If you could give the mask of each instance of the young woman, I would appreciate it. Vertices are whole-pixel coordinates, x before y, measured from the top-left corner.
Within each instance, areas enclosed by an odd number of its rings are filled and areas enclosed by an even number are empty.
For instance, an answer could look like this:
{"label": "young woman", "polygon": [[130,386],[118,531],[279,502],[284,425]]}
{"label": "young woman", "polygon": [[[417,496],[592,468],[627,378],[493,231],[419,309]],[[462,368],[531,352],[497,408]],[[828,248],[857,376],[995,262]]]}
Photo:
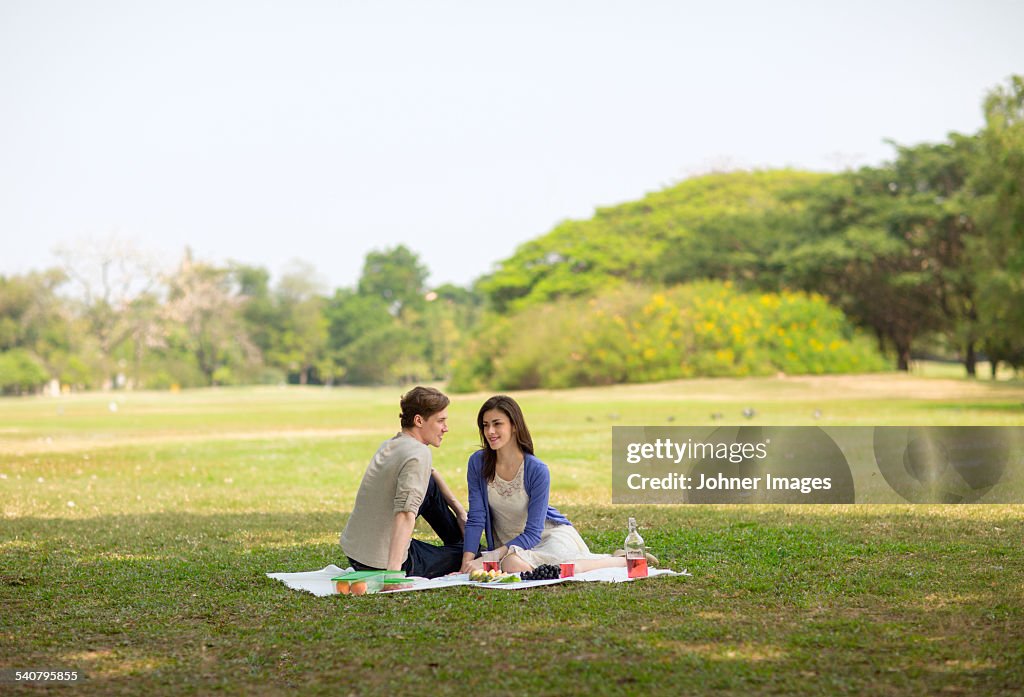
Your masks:
{"label": "young woman", "polygon": [[[533,443],[520,407],[510,396],[498,395],[487,400],[479,410],[477,418],[482,448],[470,457],[467,469],[469,500],[461,573],[481,568],[483,559],[500,559],[502,570],[513,573],[528,571],[540,565],[574,561],[576,573],[604,567],[625,567],[625,558],[593,554],[567,518],[549,504],[550,478],[548,467],[534,455]],[[488,549],[481,558],[477,559],[482,531],[486,537]]]}

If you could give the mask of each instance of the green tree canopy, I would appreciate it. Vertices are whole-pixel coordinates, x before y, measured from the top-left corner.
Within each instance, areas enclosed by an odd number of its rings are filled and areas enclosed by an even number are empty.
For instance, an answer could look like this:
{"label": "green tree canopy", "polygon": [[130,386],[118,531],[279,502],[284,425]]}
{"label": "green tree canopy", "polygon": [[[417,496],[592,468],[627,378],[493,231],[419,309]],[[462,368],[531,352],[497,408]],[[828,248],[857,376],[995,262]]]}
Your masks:
{"label": "green tree canopy", "polygon": [[730,279],[762,287],[772,287],[775,271],[766,264],[772,252],[792,238],[795,218],[804,205],[793,193],[824,179],[828,175],[786,170],[714,174],[687,180],[637,201],[598,210],[590,220],[564,222],[545,235],[524,244],[493,273],[478,280],[477,289],[500,314],[563,297],[585,296],[624,282],[660,281],[671,284],[702,278]]}
{"label": "green tree canopy", "polygon": [[429,273],[416,254],[404,245],[399,245],[393,248],[381,251],[374,251],[367,254],[357,289],[361,295],[379,297],[387,303],[392,313],[398,316],[408,308],[418,308],[422,306],[426,280]]}
{"label": "green tree canopy", "polygon": [[977,282],[986,349],[993,360],[1004,360],[1017,367],[1024,366],[1024,76],[1014,76],[988,94],[984,104],[986,123],[979,136],[980,142],[968,184],[971,206],[979,234],[969,249],[976,257]]}

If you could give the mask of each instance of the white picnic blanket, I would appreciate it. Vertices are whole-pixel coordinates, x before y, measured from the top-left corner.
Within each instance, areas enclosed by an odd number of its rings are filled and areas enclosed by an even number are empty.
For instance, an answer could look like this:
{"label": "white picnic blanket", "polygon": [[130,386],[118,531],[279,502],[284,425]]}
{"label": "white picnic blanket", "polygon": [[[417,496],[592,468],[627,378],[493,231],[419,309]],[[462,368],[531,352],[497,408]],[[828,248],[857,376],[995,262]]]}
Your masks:
{"label": "white picnic blanket", "polygon": [[[578,582],[597,581],[617,583],[639,580],[628,578],[626,568],[603,568],[575,575],[569,578],[549,580],[523,581],[516,583],[485,583],[470,581],[467,574],[458,574],[432,579],[417,577],[410,577],[417,582],[412,588],[390,591],[392,593],[467,585],[490,589],[515,590],[568,582]],[[352,568],[342,569],[334,565],[329,565],[318,571],[291,573],[266,573],[269,578],[280,580],[290,588],[309,592],[316,596],[324,596],[336,594],[335,583],[330,579],[353,571]],[[663,576],[692,575],[687,571],[677,572],[667,569],[648,568],[648,577]]]}

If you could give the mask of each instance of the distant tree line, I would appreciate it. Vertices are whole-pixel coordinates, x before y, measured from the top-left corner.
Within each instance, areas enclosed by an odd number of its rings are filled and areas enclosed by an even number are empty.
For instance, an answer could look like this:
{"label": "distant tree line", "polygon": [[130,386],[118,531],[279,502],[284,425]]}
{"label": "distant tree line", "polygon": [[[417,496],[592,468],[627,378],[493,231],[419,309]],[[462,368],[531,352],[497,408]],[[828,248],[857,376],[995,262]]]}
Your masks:
{"label": "distant tree line", "polygon": [[218,265],[196,260],[188,251],[172,273],[157,273],[140,252],[114,239],[62,252],[63,266],[46,271],[0,278],[0,390],[15,394],[39,391],[52,382],[66,389],[129,388],[166,388],[240,384],[369,384],[442,379],[465,327],[472,325],[477,309],[473,294],[464,289],[446,285],[428,292],[425,286],[427,271],[415,254],[404,246],[368,254],[358,286],[325,296],[313,268],[299,261],[272,286],[267,269],[239,264]]}
{"label": "distant tree line", "polygon": [[974,376],[979,352],[984,352],[995,370],[998,362],[1024,368],[1024,78],[1015,76],[990,92],[984,102],[985,126],[975,135],[951,134],[946,142],[896,147],[896,158],[885,165],[830,175],[786,170],[726,173],[691,179],[631,203],[599,210],[591,220],[563,222],[548,234],[524,244],[493,273],[479,280],[476,287],[498,314],[512,314],[559,298],[589,296],[616,285],[656,282],[669,285],[705,279],[729,280],[741,288],[765,291],[803,290],[823,294],[855,323],[875,335],[880,349],[893,356],[898,368],[907,371],[913,352],[957,357]]}
{"label": "distant tree line", "polygon": [[[427,287],[428,271],[414,251],[402,246],[368,253],[357,285],[327,293],[310,266],[298,263],[273,284],[267,269],[235,263],[211,264],[186,253],[172,272],[158,271],[142,252],[115,240],[59,250],[59,267],[0,278],[0,392],[19,395],[57,384],[65,389],[158,388],[260,383],[371,384],[450,379],[469,389],[500,383],[508,388],[643,380],[687,374],[748,374],[773,370],[818,372],[877,366],[845,321],[874,336],[875,350],[906,371],[915,353],[954,357],[974,376],[979,358],[1024,368],[1024,78],[1016,76],[991,91],[984,102],[985,126],[974,135],[951,134],[943,143],[896,147],[893,161],[835,175],[785,170],[713,174],[688,180],[630,203],[598,210],[590,220],[566,222],[520,248],[470,287]],[[652,306],[669,332],[660,336],[641,314]],[[618,309],[599,321],[580,320],[594,307]],[[667,345],[703,331],[702,337],[676,353]],[[818,304],[822,297],[846,316],[841,321]],[[793,347],[793,342],[816,342],[810,354]],[[531,335],[542,329],[547,339],[541,348]],[[824,360],[828,350],[843,351],[841,360]],[[615,329],[617,311],[628,333]]]}

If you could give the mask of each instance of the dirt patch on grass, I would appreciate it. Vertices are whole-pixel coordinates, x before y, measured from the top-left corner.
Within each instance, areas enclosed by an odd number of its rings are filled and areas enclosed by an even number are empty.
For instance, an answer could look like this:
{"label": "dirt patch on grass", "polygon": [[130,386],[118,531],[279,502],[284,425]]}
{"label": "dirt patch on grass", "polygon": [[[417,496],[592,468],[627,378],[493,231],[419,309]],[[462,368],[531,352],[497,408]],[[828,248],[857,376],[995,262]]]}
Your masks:
{"label": "dirt patch on grass", "polygon": [[301,439],[326,439],[378,434],[384,434],[380,429],[285,429],[283,430],[237,431],[198,433],[169,432],[140,435],[106,432],[88,437],[76,436],[38,439],[29,441],[0,439],[0,453],[12,455],[29,455],[51,453],[61,453],[108,448],[166,444],[171,443],[194,443],[220,441],[255,441]]}
{"label": "dirt patch on grass", "polygon": [[1024,400],[1024,383],[944,378],[930,378],[898,373],[810,376],[784,376],[753,378],[699,378],[656,383],[524,393],[569,401],[591,401],[599,394],[603,399],[646,400],[661,398],[675,400],[682,398],[692,401],[732,401],[738,399],[771,401],[801,399],[903,399],[942,400],[995,398]]}
{"label": "dirt patch on grass", "polygon": [[802,376],[783,379],[806,385],[811,392],[823,390],[826,394],[840,396],[862,396],[868,398],[939,399],[974,398],[982,399],[997,396],[1004,398],[1024,397],[1024,385],[1010,384],[981,380],[922,378],[909,375],[872,375]]}

